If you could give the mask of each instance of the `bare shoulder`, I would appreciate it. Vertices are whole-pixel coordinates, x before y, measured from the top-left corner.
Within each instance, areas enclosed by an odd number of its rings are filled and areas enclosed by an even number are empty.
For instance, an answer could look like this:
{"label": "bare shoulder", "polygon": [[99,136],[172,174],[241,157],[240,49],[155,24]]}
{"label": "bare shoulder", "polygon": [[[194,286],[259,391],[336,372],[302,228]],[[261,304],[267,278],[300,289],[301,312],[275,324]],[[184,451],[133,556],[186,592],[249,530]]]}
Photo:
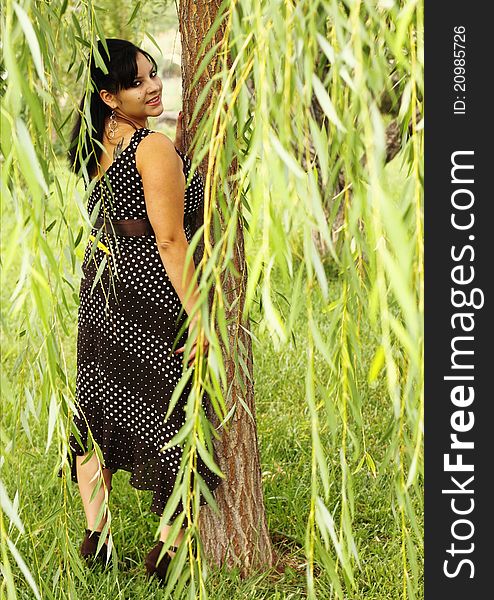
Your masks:
{"label": "bare shoulder", "polygon": [[174,144],[170,138],[161,132],[153,131],[142,139],[138,145],[135,154],[137,170],[140,172],[148,166],[165,168],[173,170],[183,166],[182,159],[176,151]]}

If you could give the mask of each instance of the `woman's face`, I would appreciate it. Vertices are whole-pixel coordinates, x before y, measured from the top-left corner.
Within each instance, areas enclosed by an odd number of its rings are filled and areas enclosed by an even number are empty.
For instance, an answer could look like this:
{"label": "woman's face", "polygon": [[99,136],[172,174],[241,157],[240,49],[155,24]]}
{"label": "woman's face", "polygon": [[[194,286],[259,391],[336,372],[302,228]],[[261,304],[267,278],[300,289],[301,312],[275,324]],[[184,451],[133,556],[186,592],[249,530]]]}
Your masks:
{"label": "woman's face", "polygon": [[[130,88],[121,90],[116,94],[109,94],[106,92],[102,92],[103,99],[115,110],[117,114],[120,114],[145,125],[147,118],[159,116],[164,110],[161,100],[162,88],[162,82],[152,64],[145,55],[138,51],[136,56],[137,72],[136,78]],[[108,94],[107,98],[103,97],[103,93]]]}

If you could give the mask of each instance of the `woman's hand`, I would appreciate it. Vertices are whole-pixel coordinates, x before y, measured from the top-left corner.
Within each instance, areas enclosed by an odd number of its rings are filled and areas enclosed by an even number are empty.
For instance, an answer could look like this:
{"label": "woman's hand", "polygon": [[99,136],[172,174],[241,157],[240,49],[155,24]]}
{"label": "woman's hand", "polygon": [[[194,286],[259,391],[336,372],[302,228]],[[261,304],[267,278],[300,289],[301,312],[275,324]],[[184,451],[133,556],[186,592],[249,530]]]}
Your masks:
{"label": "woman's hand", "polygon": [[183,117],[183,113],[184,112],[180,111],[177,119],[176,132],[174,144],[176,148],[178,148],[182,152],[184,152],[184,138]]}
{"label": "woman's hand", "polygon": [[[188,337],[193,337],[193,344],[189,356],[188,366],[190,366],[194,361],[197,351],[197,339],[198,335],[197,326],[197,317],[195,317],[189,325],[188,330]],[[204,354],[206,354],[209,343],[206,337],[204,335],[203,342],[203,346]],[[176,354],[183,353],[185,349],[185,345],[180,348],[173,353]]]}

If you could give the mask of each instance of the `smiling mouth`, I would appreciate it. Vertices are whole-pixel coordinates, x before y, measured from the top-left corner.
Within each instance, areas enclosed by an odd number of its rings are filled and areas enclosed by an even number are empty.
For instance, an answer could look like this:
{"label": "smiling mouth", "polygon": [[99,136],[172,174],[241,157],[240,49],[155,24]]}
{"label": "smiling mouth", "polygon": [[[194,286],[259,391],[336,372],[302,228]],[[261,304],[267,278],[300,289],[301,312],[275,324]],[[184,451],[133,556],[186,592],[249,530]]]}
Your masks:
{"label": "smiling mouth", "polygon": [[160,100],[160,96],[158,95],[147,102],[147,104],[157,104]]}

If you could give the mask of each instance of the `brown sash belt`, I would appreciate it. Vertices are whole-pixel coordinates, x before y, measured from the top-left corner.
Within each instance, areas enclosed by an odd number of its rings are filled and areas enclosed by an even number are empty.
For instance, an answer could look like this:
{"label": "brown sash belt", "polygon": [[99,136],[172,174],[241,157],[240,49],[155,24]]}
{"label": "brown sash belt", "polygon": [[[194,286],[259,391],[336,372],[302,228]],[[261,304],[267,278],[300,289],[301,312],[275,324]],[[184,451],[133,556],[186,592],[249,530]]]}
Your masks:
{"label": "brown sash belt", "polygon": [[94,225],[94,228],[99,229],[104,226],[103,231],[111,235],[128,236],[132,236],[155,235],[148,218],[113,220],[106,218],[98,217]]}

